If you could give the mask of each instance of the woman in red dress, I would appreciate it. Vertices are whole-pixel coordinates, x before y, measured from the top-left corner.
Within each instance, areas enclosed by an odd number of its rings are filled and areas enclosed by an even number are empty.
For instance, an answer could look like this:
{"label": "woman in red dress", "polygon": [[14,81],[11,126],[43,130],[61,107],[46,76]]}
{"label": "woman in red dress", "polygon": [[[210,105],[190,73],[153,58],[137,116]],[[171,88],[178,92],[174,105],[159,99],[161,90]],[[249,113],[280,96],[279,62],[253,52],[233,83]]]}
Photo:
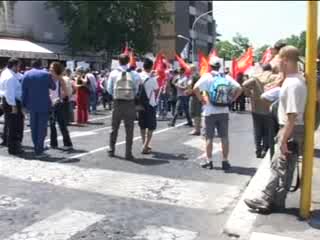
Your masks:
{"label": "woman in red dress", "polygon": [[76,93],[77,113],[77,123],[80,124],[86,124],[88,121],[88,107],[89,91],[86,77],[85,79],[85,74],[83,69],[82,68],[78,68],[77,70],[77,74],[75,84],[76,89],[77,89]]}

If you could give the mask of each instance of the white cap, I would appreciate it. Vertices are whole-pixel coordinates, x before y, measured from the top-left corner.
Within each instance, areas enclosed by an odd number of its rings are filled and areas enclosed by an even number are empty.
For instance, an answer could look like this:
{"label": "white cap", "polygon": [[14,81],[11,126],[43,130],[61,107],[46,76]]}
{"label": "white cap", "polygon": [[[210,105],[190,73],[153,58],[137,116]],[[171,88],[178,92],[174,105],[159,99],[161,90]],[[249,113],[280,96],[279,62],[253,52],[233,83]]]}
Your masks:
{"label": "white cap", "polygon": [[209,65],[214,66],[218,65],[221,66],[222,64],[221,65],[222,59],[220,58],[215,56],[211,56],[213,57],[210,57],[209,61]]}

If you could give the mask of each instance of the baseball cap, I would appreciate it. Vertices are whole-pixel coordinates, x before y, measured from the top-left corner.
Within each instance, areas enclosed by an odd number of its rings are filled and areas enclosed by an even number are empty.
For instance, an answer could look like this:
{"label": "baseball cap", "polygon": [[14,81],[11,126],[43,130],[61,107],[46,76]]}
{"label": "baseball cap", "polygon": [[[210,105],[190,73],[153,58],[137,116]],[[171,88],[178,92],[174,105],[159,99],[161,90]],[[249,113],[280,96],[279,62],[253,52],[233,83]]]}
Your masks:
{"label": "baseball cap", "polygon": [[209,61],[209,65],[214,66],[218,66],[216,67],[221,66],[221,59],[219,57],[213,56],[211,57],[210,57]]}

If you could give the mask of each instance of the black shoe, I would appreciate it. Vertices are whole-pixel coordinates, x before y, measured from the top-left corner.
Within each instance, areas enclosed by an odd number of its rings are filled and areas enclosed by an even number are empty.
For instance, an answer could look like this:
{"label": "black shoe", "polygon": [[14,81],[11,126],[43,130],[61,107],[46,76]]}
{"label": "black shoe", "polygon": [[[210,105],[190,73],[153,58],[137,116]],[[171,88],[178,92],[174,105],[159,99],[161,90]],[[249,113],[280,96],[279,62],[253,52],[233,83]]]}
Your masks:
{"label": "black shoe", "polygon": [[174,127],[175,125],[176,124],[170,123],[168,123],[168,127]]}
{"label": "black shoe", "polygon": [[229,162],[227,161],[223,161],[222,164],[222,169],[225,171],[229,171],[231,168],[231,166]]}
{"label": "black shoe", "polygon": [[262,152],[260,151],[256,151],[256,158],[262,158]]}
{"label": "black shoe", "polygon": [[267,212],[271,211],[271,206],[265,201],[257,199],[245,199],[244,201],[247,206],[251,209],[257,211],[266,213]]}
{"label": "black shoe", "polygon": [[21,155],[25,153],[25,151],[21,149],[14,151],[9,151],[7,152],[11,155]]}
{"label": "black shoe", "polygon": [[187,123],[183,126],[193,127],[193,123]]}
{"label": "black shoe", "polygon": [[201,165],[202,168],[206,168],[212,170],[213,168],[213,162],[211,161],[207,163]]}
{"label": "black shoe", "polygon": [[135,159],[133,155],[131,153],[130,155],[126,155],[125,159],[129,161],[134,161]]}
{"label": "black shoe", "polygon": [[267,153],[267,151],[263,150],[261,153],[261,158],[265,158],[265,157]]}
{"label": "black shoe", "polygon": [[113,150],[109,150],[108,152],[108,156],[112,158],[115,157],[115,154]]}

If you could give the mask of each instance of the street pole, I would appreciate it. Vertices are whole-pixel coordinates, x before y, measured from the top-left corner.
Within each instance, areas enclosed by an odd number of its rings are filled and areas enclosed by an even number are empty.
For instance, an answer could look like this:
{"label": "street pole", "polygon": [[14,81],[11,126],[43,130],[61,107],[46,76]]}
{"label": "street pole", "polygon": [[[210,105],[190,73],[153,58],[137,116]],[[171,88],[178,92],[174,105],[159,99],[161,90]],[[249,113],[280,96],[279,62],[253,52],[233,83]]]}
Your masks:
{"label": "street pole", "polygon": [[[211,10],[209,11],[204,13],[198,16],[194,21],[192,27],[192,32],[194,32],[194,29],[197,22],[203,17],[213,12],[213,10]],[[195,56],[195,48],[196,50],[195,41],[195,35],[193,39],[192,37],[192,61],[194,62],[196,61]]]}
{"label": "street pole", "polygon": [[307,21],[306,48],[306,73],[308,92],[307,104],[305,114],[305,130],[304,153],[302,173],[302,180],[300,202],[300,215],[304,220],[310,217],[312,190],[313,161],[314,155],[314,136],[315,120],[316,98],[316,92],[317,84],[316,86],[317,76],[317,64],[316,66],[317,55],[317,1],[307,1],[307,8],[308,12]]}

